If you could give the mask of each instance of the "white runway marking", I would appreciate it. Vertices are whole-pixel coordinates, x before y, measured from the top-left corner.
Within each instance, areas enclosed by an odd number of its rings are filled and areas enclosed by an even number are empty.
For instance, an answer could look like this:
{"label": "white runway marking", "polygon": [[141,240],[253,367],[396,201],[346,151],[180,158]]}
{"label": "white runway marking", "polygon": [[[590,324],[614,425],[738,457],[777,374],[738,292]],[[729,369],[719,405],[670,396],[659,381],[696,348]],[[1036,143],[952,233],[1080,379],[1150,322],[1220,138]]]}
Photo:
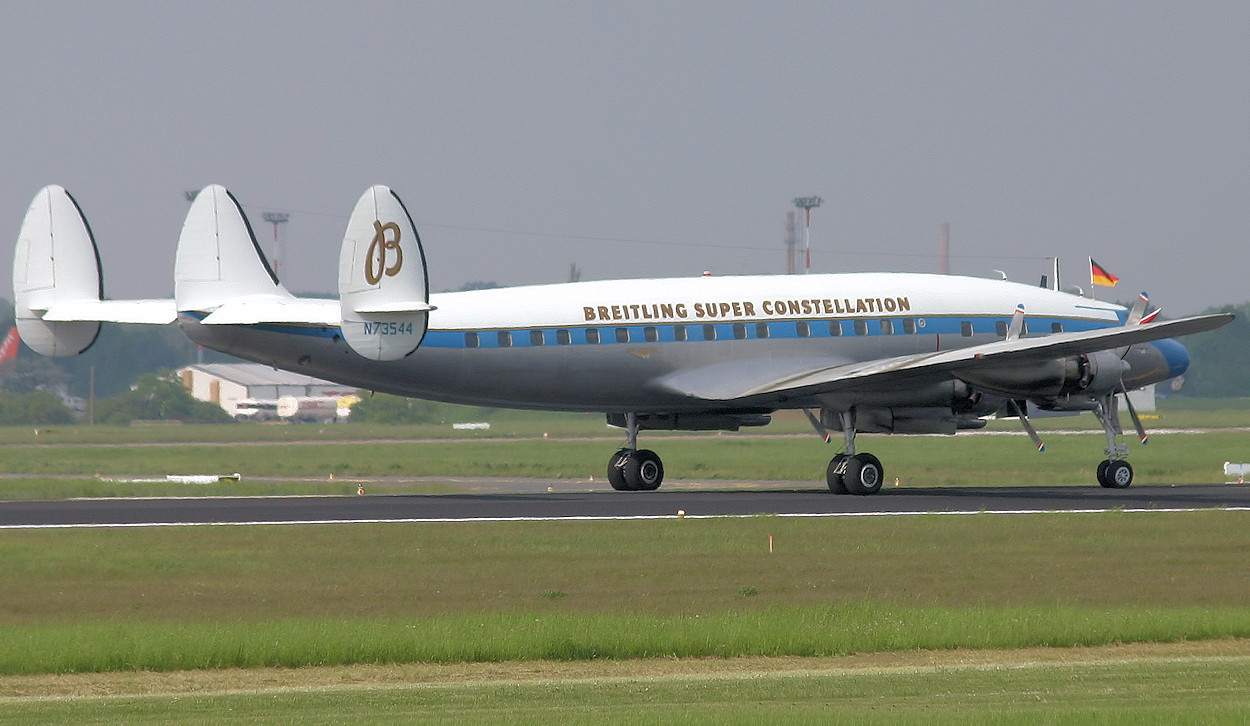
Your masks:
{"label": "white runway marking", "polygon": [[1123,513],[1173,513],[1219,511],[1250,511],[1250,507],[1193,507],[1189,508],[1122,508],[1043,510],[982,510],[954,511],[797,513],[722,515],[678,514],[622,516],[596,516],[586,515],[537,517],[531,516],[509,517],[496,517],[368,519],[286,520],[251,521],[110,523],[0,525],[0,530],[79,529],[220,526],[264,526],[425,523],[518,522],[562,521],[618,521],[771,517],[790,518],[823,518],[1006,515],[1078,514]]}

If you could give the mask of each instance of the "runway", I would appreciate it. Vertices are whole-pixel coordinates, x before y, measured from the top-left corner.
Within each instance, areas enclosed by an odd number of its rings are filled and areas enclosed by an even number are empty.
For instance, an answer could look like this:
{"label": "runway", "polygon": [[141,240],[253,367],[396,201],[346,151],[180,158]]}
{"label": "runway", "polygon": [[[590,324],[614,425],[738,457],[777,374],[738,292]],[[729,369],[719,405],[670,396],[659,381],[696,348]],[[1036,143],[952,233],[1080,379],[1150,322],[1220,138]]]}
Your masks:
{"label": "runway", "polygon": [[[1062,487],[888,488],[876,496],[835,496],[825,489],[802,488],[758,490],[677,488],[655,492],[575,491],[532,491],[533,486],[509,487],[504,479],[471,494],[398,495],[109,499],[0,502],[0,529],[59,527],[139,527],[143,526],[477,521],[543,519],[617,519],[677,517],[680,510],[686,518],[763,515],[796,516],[886,516],[893,515],[1059,512],[1122,510],[1173,511],[1218,508],[1250,510],[1250,485],[1135,486],[1127,490],[1107,490],[1096,486]],[[506,491],[514,487],[531,491]]]}

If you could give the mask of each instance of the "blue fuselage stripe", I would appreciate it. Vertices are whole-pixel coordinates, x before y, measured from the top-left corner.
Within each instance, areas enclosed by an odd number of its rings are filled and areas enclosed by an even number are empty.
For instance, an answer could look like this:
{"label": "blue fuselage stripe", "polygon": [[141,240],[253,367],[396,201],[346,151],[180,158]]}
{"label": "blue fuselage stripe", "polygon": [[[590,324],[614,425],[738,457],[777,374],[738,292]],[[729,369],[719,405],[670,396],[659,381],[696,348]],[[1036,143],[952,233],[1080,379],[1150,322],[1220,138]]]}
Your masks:
{"label": "blue fuselage stripe", "polygon": [[[667,323],[651,325],[617,325],[468,329],[430,329],[421,344],[423,348],[460,349],[478,348],[483,349],[591,345],[718,342],[767,338],[784,340],[850,338],[881,336],[896,337],[931,335],[965,337],[1003,334],[1011,317],[902,317],[749,321],[706,323]],[[1031,334],[1057,333],[1056,325],[1064,332],[1077,332],[1115,326],[1111,323],[1078,318],[1027,318],[1026,325]],[[342,337],[339,326],[275,324],[251,326],[266,332],[322,338]],[[806,324],[806,335],[800,334],[802,324]],[[591,342],[596,331],[599,342]],[[191,314],[202,320],[203,314]],[[475,336],[477,345],[469,343]]]}

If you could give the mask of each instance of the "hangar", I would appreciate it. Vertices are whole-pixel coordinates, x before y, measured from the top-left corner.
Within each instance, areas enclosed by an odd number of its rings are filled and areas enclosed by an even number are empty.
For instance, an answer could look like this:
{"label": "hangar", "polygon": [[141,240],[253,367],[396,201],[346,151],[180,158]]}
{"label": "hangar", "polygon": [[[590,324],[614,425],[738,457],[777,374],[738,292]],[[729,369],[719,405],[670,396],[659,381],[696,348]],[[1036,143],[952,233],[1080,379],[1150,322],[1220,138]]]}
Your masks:
{"label": "hangar", "polygon": [[194,398],[221,406],[227,413],[236,418],[250,418],[258,412],[275,411],[273,417],[261,412],[259,419],[276,418],[276,406],[278,399],[289,396],[304,399],[338,398],[356,395],[356,388],[253,363],[213,363],[192,365],[178,370],[179,378]]}

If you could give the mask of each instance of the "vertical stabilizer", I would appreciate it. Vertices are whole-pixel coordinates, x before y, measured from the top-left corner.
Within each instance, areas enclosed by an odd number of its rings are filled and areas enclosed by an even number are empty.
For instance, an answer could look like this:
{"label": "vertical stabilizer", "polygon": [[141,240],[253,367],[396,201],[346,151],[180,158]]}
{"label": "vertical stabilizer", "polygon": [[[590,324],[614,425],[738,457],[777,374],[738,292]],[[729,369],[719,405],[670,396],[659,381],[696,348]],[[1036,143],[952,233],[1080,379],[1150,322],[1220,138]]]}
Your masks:
{"label": "vertical stabilizer", "polygon": [[98,253],[92,233],[77,203],[64,188],[51,184],[37,192],[24,218],[15,250],[13,273],[16,324],[23,341],[38,353],[49,356],[65,357],[77,355],[91,346],[100,331],[99,321],[44,321],[44,315],[56,304],[100,301],[102,293],[102,275]]}
{"label": "vertical stabilizer", "polygon": [[239,204],[232,194],[221,185],[209,185],[198,193],[185,219],[179,239],[175,267],[175,298],[178,310],[208,312],[216,309],[227,302],[260,295],[276,295],[287,299],[291,296],[279,282],[259,246],[250,225]]}
{"label": "vertical stabilizer", "polygon": [[344,338],[357,353],[372,360],[398,360],[415,351],[424,337],[428,324],[428,281],[425,258],[416,229],[404,205],[392,190],[384,186],[373,186],[362,195],[349,220],[340,256],[339,279],[341,326]]}

